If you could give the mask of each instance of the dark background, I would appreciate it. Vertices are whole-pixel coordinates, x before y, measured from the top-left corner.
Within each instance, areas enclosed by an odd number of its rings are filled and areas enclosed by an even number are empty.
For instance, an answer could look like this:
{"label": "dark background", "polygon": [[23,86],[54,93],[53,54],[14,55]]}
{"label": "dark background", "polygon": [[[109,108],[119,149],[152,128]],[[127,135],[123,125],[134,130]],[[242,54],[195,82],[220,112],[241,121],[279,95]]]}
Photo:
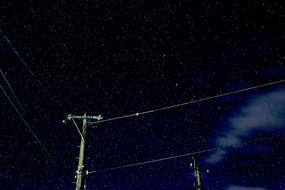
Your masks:
{"label": "dark background", "polygon": [[[285,15],[282,1],[257,0],[245,1],[111,1],[7,1],[0,1],[0,26],[13,45],[20,53],[35,77],[31,75],[26,67],[16,56],[2,37],[0,44],[0,61],[2,69],[26,111],[23,115],[57,162],[52,161],[40,148],[2,92],[0,104],[0,129],[0,189],[76,189],[69,180],[73,181],[77,165],[78,147],[81,138],[73,125],[62,125],[61,120],[69,113],[80,115],[86,112],[91,115],[103,115],[106,119],[114,117],[162,107],[228,92],[283,79],[285,70],[284,63],[284,23]],[[228,129],[227,121],[258,97],[284,89],[284,85],[280,84],[273,87],[247,92],[133,118],[104,123],[91,130],[88,152],[88,170],[96,170],[182,154],[213,147],[218,137]],[[269,142],[265,142],[271,151],[252,151],[245,147],[231,150],[226,159],[217,164],[209,164],[206,160],[211,154],[197,155],[203,166],[212,170],[211,174],[203,176],[206,188],[236,190],[234,186],[248,186],[267,189],[284,189],[284,140],[276,136]],[[195,179],[189,166],[190,157],[91,175],[88,179],[88,189],[194,189],[192,185]],[[282,125],[279,131],[258,130],[249,137],[277,135],[284,134],[285,121],[281,117]],[[1,77],[1,84],[8,91],[5,81]],[[255,188],[248,190],[261,190]],[[39,85],[38,80],[44,85]]]}

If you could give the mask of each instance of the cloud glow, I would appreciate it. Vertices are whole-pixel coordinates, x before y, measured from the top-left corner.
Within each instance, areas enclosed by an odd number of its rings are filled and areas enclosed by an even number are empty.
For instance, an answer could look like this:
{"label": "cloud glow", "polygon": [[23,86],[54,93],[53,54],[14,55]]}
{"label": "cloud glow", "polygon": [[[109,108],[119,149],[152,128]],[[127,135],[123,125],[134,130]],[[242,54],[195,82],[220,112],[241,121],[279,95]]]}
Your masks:
{"label": "cloud glow", "polygon": [[[229,146],[233,145],[240,144],[244,139],[252,137],[253,132],[260,131],[266,132],[270,132],[270,133],[279,131],[285,128],[285,90],[283,89],[266,94],[258,97],[250,101],[244,108],[240,109],[236,115],[228,119],[228,128],[221,135],[216,138],[216,146]],[[225,150],[216,150],[207,160],[207,162],[213,164],[217,163],[223,160],[227,153]]]}
{"label": "cloud glow", "polygon": [[267,190],[265,188],[259,187],[250,187],[240,186],[233,185],[229,186],[226,190]]}

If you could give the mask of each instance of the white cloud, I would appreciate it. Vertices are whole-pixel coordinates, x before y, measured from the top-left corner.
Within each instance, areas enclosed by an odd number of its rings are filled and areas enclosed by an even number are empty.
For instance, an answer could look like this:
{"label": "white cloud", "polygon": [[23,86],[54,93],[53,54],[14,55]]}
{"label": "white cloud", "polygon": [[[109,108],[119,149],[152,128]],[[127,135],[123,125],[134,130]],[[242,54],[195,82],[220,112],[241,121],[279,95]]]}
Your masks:
{"label": "white cloud", "polygon": [[[275,132],[285,127],[285,90],[280,90],[260,96],[254,99],[247,105],[243,108],[234,116],[228,119],[228,128],[222,134],[222,135],[216,138],[216,146],[229,146],[238,144],[242,142],[242,139],[250,137],[252,133],[258,130],[265,132]],[[227,153],[226,151],[222,150],[216,150],[207,160],[207,162],[214,164],[222,160]]]}
{"label": "white cloud", "polygon": [[229,186],[226,190],[267,190],[265,188],[259,187],[250,187],[240,186],[233,185]]}

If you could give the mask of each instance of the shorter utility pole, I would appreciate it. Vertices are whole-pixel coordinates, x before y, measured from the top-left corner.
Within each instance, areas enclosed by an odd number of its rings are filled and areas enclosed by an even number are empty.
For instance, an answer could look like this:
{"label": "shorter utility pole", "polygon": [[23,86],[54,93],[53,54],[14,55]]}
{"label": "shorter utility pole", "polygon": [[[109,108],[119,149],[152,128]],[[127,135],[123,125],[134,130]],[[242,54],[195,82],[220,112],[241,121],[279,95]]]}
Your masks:
{"label": "shorter utility pole", "polygon": [[193,163],[190,163],[190,168],[193,168],[194,170],[194,176],[196,177],[197,183],[197,190],[203,190],[202,181],[200,166],[198,165],[195,159],[195,158],[192,157],[192,159]]}
{"label": "shorter utility pole", "polygon": [[[85,190],[86,188],[86,176],[88,173],[85,166],[86,154],[86,150],[87,140],[89,129],[88,121],[90,120],[94,120],[94,119],[98,121],[102,119],[103,119],[101,115],[95,116],[87,116],[86,113],[82,116],[75,116],[71,114],[68,115],[63,122],[63,123],[67,123],[65,122],[72,120],[76,126],[77,129],[80,134],[81,137],[80,150],[78,162],[78,167],[76,173],[76,190]],[[83,120],[82,131],[81,133],[80,130],[77,125],[74,119],[78,119]]]}

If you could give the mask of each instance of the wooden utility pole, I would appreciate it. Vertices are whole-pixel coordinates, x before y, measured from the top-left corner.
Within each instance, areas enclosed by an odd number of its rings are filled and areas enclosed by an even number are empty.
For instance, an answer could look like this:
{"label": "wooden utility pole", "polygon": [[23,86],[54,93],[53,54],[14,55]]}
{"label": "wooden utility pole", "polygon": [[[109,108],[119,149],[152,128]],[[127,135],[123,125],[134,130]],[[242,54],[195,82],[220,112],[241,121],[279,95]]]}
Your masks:
{"label": "wooden utility pole", "polygon": [[[74,116],[70,114],[69,114],[63,122],[65,123],[65,122],[69,120],[73,120],[74,124],[76,125],[77,129],[80,134],[81,137],[80,150],[78,162],[78,167],[76,173],[76,190],[85,190],[86,188],[86,178],[87,172],[85,164],[86,158],[86,147],[88,138],[89,126],[88,121],[92,119],[100,120],[103,119],[101,115],[97,116],[87,116],[86,113],[82,116]],[[82,131],[82,133],[78,128],[74,119],[79,119],[83,120]]]}
{"label": "wooden utility pole", "polygon": [[196,162],[195,158],[192,158],[193,162],[193,166],[191,163],[190,166],[191,167],[195,168],[194,169],[194,176],[196,177],[197,183],[197,190],[203,190],[202,182],[201,171],[199,166]]}
{"label": "wooden utility pole", "polygon": [[82,129],[82,136],[80,146],[80,150],[78,164],[78,168],[76,172],[76,190],[83,190],[85,189],[86,171],[85,165],[86,149],[87,138],[87,134],[89,130],[88,124],[87,123],[86,114],[84,114]]}

